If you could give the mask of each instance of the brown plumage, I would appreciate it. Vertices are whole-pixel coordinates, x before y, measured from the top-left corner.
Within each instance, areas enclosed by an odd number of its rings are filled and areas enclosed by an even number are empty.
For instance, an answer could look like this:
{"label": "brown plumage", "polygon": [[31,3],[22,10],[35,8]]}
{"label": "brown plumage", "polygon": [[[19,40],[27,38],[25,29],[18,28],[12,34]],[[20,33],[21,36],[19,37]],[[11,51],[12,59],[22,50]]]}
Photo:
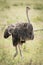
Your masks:
{"label": "brown plumage", "polygon": [[21,49],[20,50],[20,45],[21,45],[27,41],[28,40],[33,40],[34,38],[33,27],[31,23],[30,22],[28,15],[28,11],[29,7],[26,7],[26,11],[28,22],[26,23],[18,23],[14,25],[12,25],[12,24],[8,26],[9,27],[5,30],[4,34],[4,38],[8,39],[7,38],[11,35],[12,35],[13,46],[15,46],[16,48],[16,52],[14,56],[15,57],[17,55],[17,45],[19,45],[18,48],[19,46],[21,56],[22,56]]}

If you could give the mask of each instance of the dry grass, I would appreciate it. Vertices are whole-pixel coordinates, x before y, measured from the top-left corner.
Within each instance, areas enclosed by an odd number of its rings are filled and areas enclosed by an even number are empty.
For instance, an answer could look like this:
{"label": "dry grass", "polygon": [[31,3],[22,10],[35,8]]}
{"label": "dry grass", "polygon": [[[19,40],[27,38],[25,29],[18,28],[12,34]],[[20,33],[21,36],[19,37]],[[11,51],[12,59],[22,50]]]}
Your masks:
{"label": "dry grass", "polygon": [[[10,37],[7,39],[6,40],[3,37],[4,30],[6,26],[8,26],[9,24],[11,24],[11,23],[15,23],[15,22],[27,22],[27,18],[26,18],[26,12],[25,12],[26,5],[22,4],[22,0],[19,3],[21,2],[22,5],[24,6],[15,6],[16,5],[12,6],[9,9],[4,8],[4,10],[0,10],[0,65],[43,65],[43,31],[34,32],[35,37],[33,41],[28,41],[22,47],[23,48],[24,59],[21,59],[20,54],[18,54],[18,56],[16,58],[13,57],[15,52],[15,48],[13,47],[13,45],[12,45],[12,40],[11,40],[13,38]],[[33,9],[33,6],[32,6],[33,4],[30,4],[31,5],[30,8],[31,8],[28,14],[29,14],[29,18],[30,18],[31,23],[33,24],[34,30],[35,28],[43,28],[43,10],[40,10],[38,9],[36,10],[36,9]],[[29,3],[30,3],[35,0],[34,0],[31,1],[31,0],[29,0],[30,1]],[[26,2],[27,2],[28,5],[28,2],[27,1],[25,1],[25,4],[26,4]],[[35,6],[37,6],[34,4]],[[24,3],[24,0],[23,3]],[[17,2],[16,2],[17,3]],[[18,5],[18,4],[17,4]],[[19,51],[19,50],[18,51]]]}

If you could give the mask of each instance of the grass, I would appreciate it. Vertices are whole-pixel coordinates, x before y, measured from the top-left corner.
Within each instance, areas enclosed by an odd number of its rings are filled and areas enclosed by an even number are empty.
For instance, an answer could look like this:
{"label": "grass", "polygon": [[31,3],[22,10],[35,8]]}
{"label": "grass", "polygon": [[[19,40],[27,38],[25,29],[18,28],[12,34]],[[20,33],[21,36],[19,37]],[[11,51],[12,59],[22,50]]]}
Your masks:
{"label": "grass", "polygon": [[[13,47],[11,37],[7,38],[9,39],[4,39],[2,34],[2,37],[0,39],[0,65],[28,65],[32,64],[33,65],[37,64],[38,65],[39,64],[40,65],[41,62],[41,65],[43,65],[43,31],[41,32],[39,31],[34,33],[35,37],[33,41],[27,41],[25,45],[24,43],[23,47],[22,45],[24,57],[22,60],[19,53],[18,56],[15,58],[13,57],[15,52],[15,48]],[[37,24],[37,28],[41,28],[39,27],[40,23],[38,24],[39,23],[35,24],[34,28]],[[42,24],[41,27],[43,26]],[[32,63],[31,61],[32,59]],[[2,40],[3,40],[3,41],[2,42]]]}
{"label": "grass", "polygon": [[29,6],[31,8],[28,14],[31,22],[33,25],[34,29],[37,28],[35,29],[43,28],[43,4],[42,6],[43,2],[43,1],[40,0],[36,1],[38,0],[34,0],[30,1],[32,0],[27,1],[25,0],[25,3],[24,0],[16,1],[12,2],[14,1],[9,0],[10,3],[8,4],[5,3],[5,5],[3,1],[3,4],[1,1],[0,4],[0,65],[43,65],[43,31],[34,32],[35,37],[33,41],[28,41],[24,44],[23,44],[22,48],[23,50],[24,58],[22,59],[21,60],[20,53],[18,54],[16,58],[13,57],[15,52],[15,48],[13,46],[11,38],[12,39],[10,36],[8,39],[4,39],[3,37],[4,31],[7,25],[8,26],[10,24],[18,22],[27,22],[26,13],[26,9],[25,11],[26,6]]}

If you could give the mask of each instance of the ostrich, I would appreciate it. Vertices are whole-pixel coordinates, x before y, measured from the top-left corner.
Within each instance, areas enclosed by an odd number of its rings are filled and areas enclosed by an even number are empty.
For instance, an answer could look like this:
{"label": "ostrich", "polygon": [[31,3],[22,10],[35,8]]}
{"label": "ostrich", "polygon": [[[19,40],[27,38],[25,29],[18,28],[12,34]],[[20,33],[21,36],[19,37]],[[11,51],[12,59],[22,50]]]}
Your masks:
{"label": "ostrich", "polygon": [[28,15],[28,10],[31,8],[27,7],[26,8],[26,13],[28,21],[27,23],[17,23],[13,25],[12,24],[8,26],[5,30],[4,34],[4,38],[7,39],[11,34],[12,36],[13,47],[14,46],[15,46],[16,52],[14,55],[15,58],[18,54],[18,52],[17,45],[18,47],[20,52],[21,58],[23,56],[21,48],[21,45],[27,41],[28,40],[33,40],[34,38],[33,27],[31,23],[30,22]]}

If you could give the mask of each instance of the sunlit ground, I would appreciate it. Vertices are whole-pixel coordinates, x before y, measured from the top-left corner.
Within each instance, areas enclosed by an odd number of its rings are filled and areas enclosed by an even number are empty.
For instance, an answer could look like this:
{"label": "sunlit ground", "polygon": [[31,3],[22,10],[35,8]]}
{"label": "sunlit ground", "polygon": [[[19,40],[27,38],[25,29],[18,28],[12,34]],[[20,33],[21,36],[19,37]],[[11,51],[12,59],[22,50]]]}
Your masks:
{"label": "sunlit ground", "polygon": [[[15,48],[13,46],[12,42],[11,38],[12,40],[11,35],[8,39],[4,39],[3,36],[4,30],[3,29],[7,28],[5,27],[12,23],[21,22],[27,22],[26,13],[26,6],[21,6],[15,7],[17,6],[13,7],[13,6],[9,9],[4,9],[4,11],[0,11],[0,65],[30,65],[31,62],[31,65],[43,65],[43,31],[40,31],[34,32],[34,40],[30,41],[27,41],[27,42],[23,44],[22,48],[23,50],[24,57],[25,58],[21,59],[20,54],[19,52],[16,58],[14,58]],[[32,7],[29,11],[28,15],[29,15],[30,20],[33,25],[33,28],[36,29],[43,28],[43,13],[42,15],[43,11],[43,10],[40,10],[32,9]],[[19,50],[18,49],[18,51],[19,51]]]}

